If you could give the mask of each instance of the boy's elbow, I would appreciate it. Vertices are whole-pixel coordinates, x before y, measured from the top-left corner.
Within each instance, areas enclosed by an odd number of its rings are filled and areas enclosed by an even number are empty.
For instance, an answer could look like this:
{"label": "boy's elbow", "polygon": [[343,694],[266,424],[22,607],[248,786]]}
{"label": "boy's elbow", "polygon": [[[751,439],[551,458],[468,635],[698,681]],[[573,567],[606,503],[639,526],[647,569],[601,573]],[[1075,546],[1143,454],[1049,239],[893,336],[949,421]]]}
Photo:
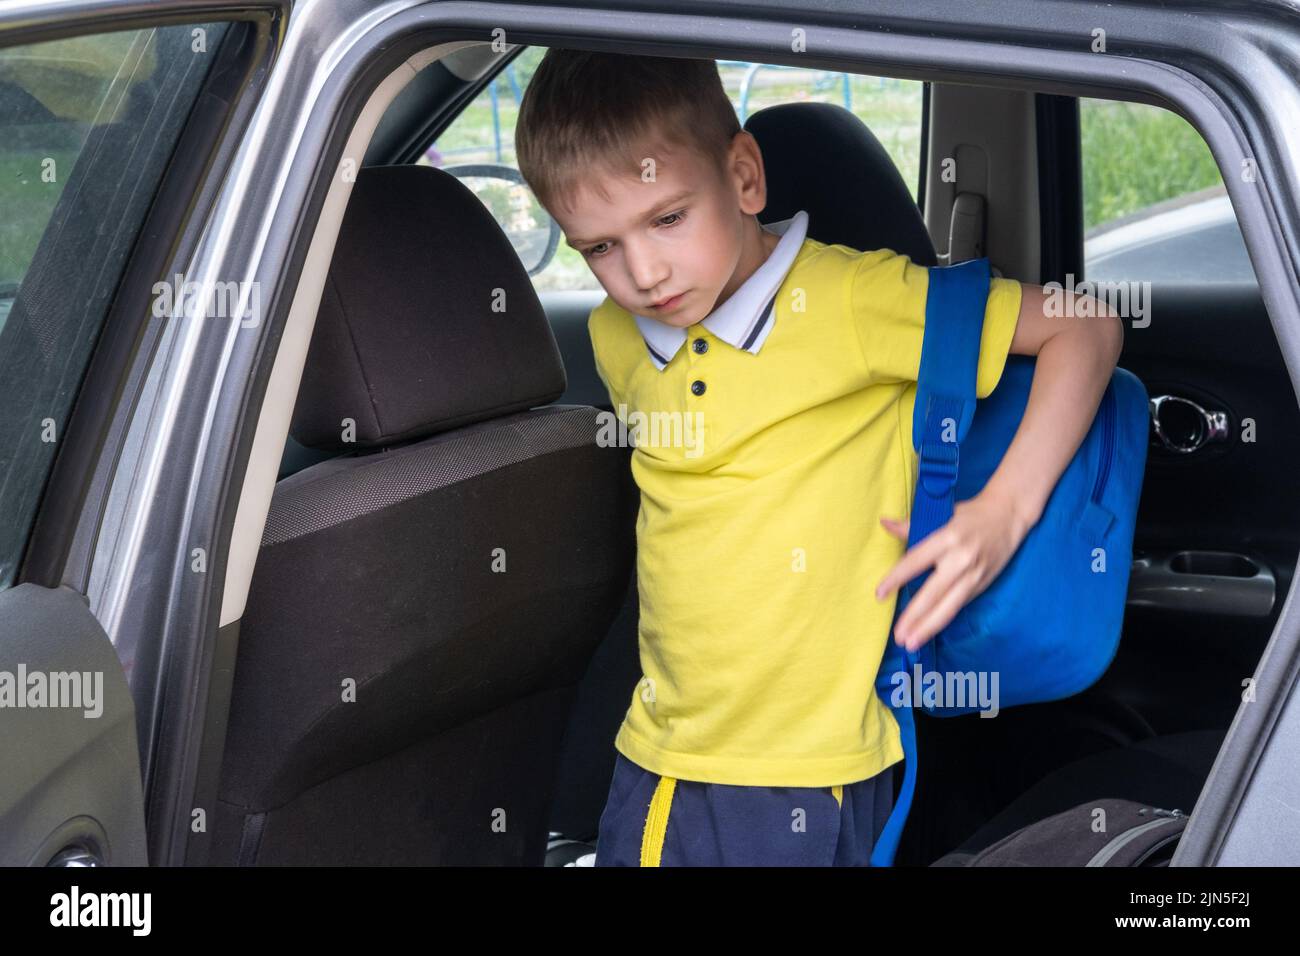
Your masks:
{"label": "boy's elbow", "polygon": [[1110,318],[1105,324],[1109,333],[1108,338],[1111,345],[1110,359],[1112,367],[1118,364],[1123,349],[1125,333],[1124,328],[1124,320],[1122,316],[1112,312]]}
{"label": "boy's elbow", "polygon": [[1117,364],[1123,349],[1124,337],[1124,325],[1123,318],[1108,304],[1101,300],[1096,300],[1095,313],[1099,319],[1097,323],[1098,335],[1101,340],[1101,351],[1112,369]]}

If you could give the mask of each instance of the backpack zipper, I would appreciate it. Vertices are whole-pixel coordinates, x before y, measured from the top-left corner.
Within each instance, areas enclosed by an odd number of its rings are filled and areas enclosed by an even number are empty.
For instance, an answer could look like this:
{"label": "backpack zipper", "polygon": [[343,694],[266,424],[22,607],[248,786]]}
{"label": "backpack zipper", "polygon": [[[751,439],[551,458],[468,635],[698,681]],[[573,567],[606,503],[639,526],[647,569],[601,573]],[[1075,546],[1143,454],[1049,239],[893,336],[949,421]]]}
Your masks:
{"label": "backpack zipper", "polygon": [[1102,401],[1102,439],[1101,461],[1092,492],[1092,501],[1099,504],[1108,478],[1114,453],[1116,418],[1116,402],[1113,386],[1108,386]]}

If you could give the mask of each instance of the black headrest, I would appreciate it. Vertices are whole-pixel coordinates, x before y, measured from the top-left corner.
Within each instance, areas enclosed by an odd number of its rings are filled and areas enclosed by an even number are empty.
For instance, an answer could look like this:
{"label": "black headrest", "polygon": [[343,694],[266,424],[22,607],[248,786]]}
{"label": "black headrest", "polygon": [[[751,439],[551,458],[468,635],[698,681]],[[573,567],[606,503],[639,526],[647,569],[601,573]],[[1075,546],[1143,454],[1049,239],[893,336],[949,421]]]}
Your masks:
{"label": "black headrest", "polygon": [[[510,242],[484,204],[454,176],[431,166],[364,167],[358,174],[341,227],[322,298],[291,426],[293,438],[310,447],[341,451],[395,444],[552,402],[565,391],[565,373],[550,325],[524,268]],[[355,442],[344,441],[344,419],[355,421]]]}
{"label": "black headrest", "polygon": [[757,218],[764,224],[788,219],[801,209],[808,211],[808,236],[827,244],[842,244],[861,251],[889,248],[924,266],[937,265],[935,251],[920,212],[894,162],[869,129],[855,114],[837,105],[824,103],[795,103],[772,106],[752,114],[744,125],[757,141],[762,152],[768,188],[767,205]]}

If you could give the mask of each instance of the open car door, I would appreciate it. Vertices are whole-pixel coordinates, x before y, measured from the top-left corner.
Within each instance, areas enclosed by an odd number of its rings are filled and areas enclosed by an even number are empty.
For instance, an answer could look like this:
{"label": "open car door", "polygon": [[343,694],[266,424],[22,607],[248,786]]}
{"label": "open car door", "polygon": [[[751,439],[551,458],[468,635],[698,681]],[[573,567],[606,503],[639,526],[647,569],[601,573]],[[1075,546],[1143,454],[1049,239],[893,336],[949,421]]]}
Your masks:
{"label": "open car door", "polygon": [[[89,561],[107,515],[114,517],[116,535],[148,549],[148,536],[111,502],[105,464],[118,460],[131,431],[124,426],[140,402],[142,374],[171,312],[159,311],[157,281],[197,220],[220,144],[233,134],[227,119],[248,88],[246,68],[258,29],[248,5],[227,5],[243,22],[182,23],[187,4],[165,0],[154,4],[86,3],[63,12],[51,4],[14,2],[0,11],[0,405],[0,639],[0,865],[141,865],[149,862],[144,778],[154,714],[140,714],[141,687],[157,683],[137,670],[135,648],[110,637],[123,604],[93,606]],[[132,589],[128,603],[165,600],[165,580]]]}
{"label": "open car door", "polygon": [[50,588],[24,584],[0,593],[0,719],[0,759],[7,770],[0,778],[0,865],[145,865],[147,854],[134,705],[124,674],[111,642],[81,595],[66,587]]}

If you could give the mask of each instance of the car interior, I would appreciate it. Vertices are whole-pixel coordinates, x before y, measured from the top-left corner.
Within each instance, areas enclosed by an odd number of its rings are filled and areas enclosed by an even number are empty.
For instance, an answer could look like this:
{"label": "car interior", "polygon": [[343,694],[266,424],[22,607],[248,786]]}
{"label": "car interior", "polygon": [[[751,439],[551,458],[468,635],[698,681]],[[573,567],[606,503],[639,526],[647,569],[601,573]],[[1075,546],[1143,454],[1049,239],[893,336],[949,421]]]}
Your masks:
{"label": "car interior", "polygon": [[[549,287],[540,280],[555,237],[509,236],[501,214],[465,182],[486,173],[437,147],[461,116],[508,101],[527,76],[506,73],[531,48],[472,43],[432,57],[373,103],[349,146],[364,156],[336,225],[321,217],[324,257],[300,379],[284,397],[292,412],[249,582],[242,616],[209,862],[223,864],[590,865],[614,763],[613,739],[639,679],[635,534],[638,500],[627,447],[600,447],[591,441],[610,402],[596,370],[585,323],[605,294],[597,287]],[[1021,827],[1096,798],[1122,797],[1190,814],[1275,624],[1300,551],[1300,521],[1286,487],[1298,406],[1261,294],[1253,280],[1216,275],[1213,255],[1195,281],[1150,275],[1150,319],[1127,323],[1121,364],[1146,384],[1154,414],[1123,633],[1114,663],[1096,685],[1066,700],[1007,709],[994,718],[918,716],[919,784],[896,863],[950,866]],[[811,238],[861,249],[892,248],[927,266],[987,255],[999,274],[1036,284],[1087,278],[1079,98],[1053,93],[917,81],[918,168],[904,170],[880,137],[837,94],[765,103],[742,118],[761,147],[770,191],[764,224],[807,210]],[[1154,262],[1150,236],[1133,241]]]}

